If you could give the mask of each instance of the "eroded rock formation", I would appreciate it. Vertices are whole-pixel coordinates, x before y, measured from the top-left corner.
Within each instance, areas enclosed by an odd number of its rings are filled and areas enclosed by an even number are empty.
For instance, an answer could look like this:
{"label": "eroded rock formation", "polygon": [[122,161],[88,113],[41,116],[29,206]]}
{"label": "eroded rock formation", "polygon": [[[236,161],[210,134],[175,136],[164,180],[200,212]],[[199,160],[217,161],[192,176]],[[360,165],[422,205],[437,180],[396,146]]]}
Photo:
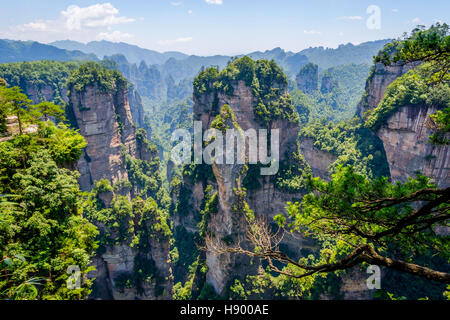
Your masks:
{"label": "eroded rock formation", "polygon": [[[431,177],[441,188],[450,185],[449,168],[449,147],[430,144],[430,136],[437,130],[430,116],[440,108],[421,105],[407,105],[397,108],[396,112],[387,118],[384,123],[377,131],[377,136],[382,140],[386,154],[392,180],[404,182],[410,177],[414,177],[419,173]],[[368,79],[366,85],[366,93],[358,107],[357,113],[362,117],[366,111],[377,107],[383,98],[387,88],[392,82],[420,64],[420,62],[408,64],[397,63],[387,67],[379,62],[374,65],[373,73]]]}
{"label": "eroded rock formation", "polygon": [[[80,185],[83,190],[91,190],[96,181],[107,180],[111,187],[98,193],[97,197],[103,208],[109,209],[119,197],[123,197],[133,204],[131,211],[125,212],[126,216],[120,221],[124,226],[118,226],[119,230],[133,225],[133,231],[129,231],[125,238],[115,229],[101,222],[94,221],[102,234],[116,241],[101,245],[93,262],[97,269],[89,277],[95,277],[93,298],[108,299],[170,299],[173,283],[169,254],[169,237],[160,230],[154,230],[153,225],[160,223],[157,209],[142,209],[146,204],[140,204],[143,200],[136,198],[138,194],[145,199],[150,193],[143,194],[144,187],[133,175],[136,171],[132,168],[144,162],[150,163],[157,156],[157,152],[151,148],[144,136],[137,136],[130,109],[128,87],[121,82],[110,79],[112,88],[104,91],[97,83],[88,84],[81,90],[77,90],[74,86],[70,87],[69,106],[72,122],[85,138],[88,144],[83,155],[76,165],[80,173]],[[141,274],[153,276],[147,280],[142,279]],[[143,169],[147,168],[151,165],[143,163]],[[132,240],[139,241],[132,245]]]}

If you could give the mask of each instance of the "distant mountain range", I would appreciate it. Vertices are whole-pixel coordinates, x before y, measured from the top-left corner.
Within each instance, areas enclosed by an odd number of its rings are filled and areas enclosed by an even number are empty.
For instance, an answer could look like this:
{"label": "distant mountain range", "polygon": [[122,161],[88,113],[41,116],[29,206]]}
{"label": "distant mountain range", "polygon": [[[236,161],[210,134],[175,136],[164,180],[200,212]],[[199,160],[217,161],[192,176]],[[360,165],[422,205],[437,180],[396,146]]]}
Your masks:
{"label": "distant mountain range", "polygon": [[38,42],[30,41],[25,41],[3,40],[0,39],[0,63],[16,62],[29,61],[44,60],[67,61],[73,60],[92,61],[92,60],[97,61],[98,59],[95,54],[89,54],[76,50],[71,51],[55,47],[55,46],[43,44]]}
{"label": "distant mountain range", "polygon": [[[43,60],[68,61],[76,60],[83,61],[98,61],[106,59],[114,61],[117,67],[135,86],[138,92],[143,96],[158,100],[173,99],[181,99],[192,94],[192,80],[202,68],[213,66],[224,68],[233,57],[224,55],[206,56],[189,55],[179,52],[169,52],[161,53],[125,43],[116,43],[105,41],[96,41],[85,44],[79,42],[68,40],[54,42],[50,44],[44,44],[32,41],[0,40],[0,63]],[[366,42],[359,45],[348,44],[342,45],[335,49],[319,47],[306,49],[296,53],[278,48],[261,52],[253,52],[246,55],[254,59],[273,59],[282,68],[289,78],[293,80],[301,68],[309,62],[317,64],[321,73],[332,67],[365,64],[364,69],[368,69],[372,63],[373,57],[389,40],[380,40],[378,41]],[[365,79],[361,79],[362,84]]]}
{"label": "distant mountain range", "polygon": [[148,64],[164,64],[168,59],[173,58],[180,60],[187,58],[189,56],[180,52],[168,52],[162,53],[121,42],[118,43],[106,41],[94,41],[86,44],[70,40],[64,40],[60,41],[56,41],[49,44],[61,49],[70,50],[76,50],[91,54],[95,54],[99,59],[103,59],[105,56],[109,56],[115,54],[123,54],[130,63],[139,63],[144,60]]}
{"label": "distant mountain range", "polygon": [[[106,41],[94,41],[86,44],[69,40],[58,41],[48,44],[31,41],[0,40],[0,63],[25,61],[46,60],[66,61],[75,60],[101,60],[106,56],[123,55],[129,63],[139,65],[143,60],[147,66],[156,65],[161,72],[170,75],[177,82],[183,79],[195,76],[202,67],[217,66],[221,68],[225,67],[232,57],[224,55],[206,56],[189,55],[179,52],[166,52],[162,53],[121,42],[117,43]],[[254,59],[274,59],[284,70],[290,78],[294,78],[300,68],[309,62],[317,64],[321,70],[336,66],[350,64],[371,64],[373,56],[390,40],[377,40],[356,45],[350,44],[341,45],[335,49],[320,47],[306,49],[296,53],[278,48],[261,52],[253,52],[246,55]]]}
{"label": "distant mountain range", "polygon": [[[180,77],[174,76],[175,80],[197,73],[202,66],[209,66],[216,65],[220,67],[224,67],[232,57],[224,55],[206,56],[189,55],[179,52],[168,52],[162,53],[155,51],[124,43],[116,43],[105,41],[96,41],[85,44],[79,42],[68,40],[58,41],[49,44],[61,49],[70,50],[77,50],[89,54],[95,54],[100,60],[107,56],[118,54],[124,55],[128,62],[139,64],[142,60],[148,65],[165,65],[164,69],[176,69],[180,70]],[[302,66],[309,62],[312,62],[318,65],[320,69],[327,69],[335,66],[349,64],[372,64],[373,57],[390,39],[366,42],[358,45],[354,45],[350,43],[341,45],[336,49],[320,47],[309,48],[296,53],[278,48],[261,52],[253,52],[246,55],[254,59],[274,59],[285,71],[290,76],[294,76]],[[171,74],[176,74],[176,70],[172,70]]]}

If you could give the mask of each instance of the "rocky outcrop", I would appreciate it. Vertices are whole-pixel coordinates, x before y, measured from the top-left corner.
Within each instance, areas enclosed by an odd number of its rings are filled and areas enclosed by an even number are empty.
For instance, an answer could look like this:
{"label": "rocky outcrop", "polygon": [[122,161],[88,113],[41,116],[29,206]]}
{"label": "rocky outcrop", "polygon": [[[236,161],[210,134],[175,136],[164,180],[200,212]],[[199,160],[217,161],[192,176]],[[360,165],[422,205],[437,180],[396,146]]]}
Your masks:
{"label": "rocky outcrop", "polygon": [[102,92],[98,86],[95,85],[87,87],[84,91],[71,93],[70,100],[70,109],[73,115],[73,119],[74,123],[86,140],[87,144],[84,155],[78,162],[77,167],[80,172],[80,186],[82,190],[89,190],[93,185],[94,181],[98,181],[105,178],[114,184],[121,180],[128,180],[128,174],[126,169],[122,164],[122,146],[125,146],[127,152],[132,156],[136,156],[136,145],[135,130],[132,125],[132,121],[127,92],[125,88],[116,88],[108,92]]}
{"label": "rocky outcrop", "polygon": [[330,93],[338,87],[338,84],[336,80],[329,74],[325,74],[322,78],[321,83],[321,87],[320,89],[321,93],[326,94]]}
{"label": "rocky outcrop", "polygon": [[36,85],[35,83],[27,81],[25,84],[23,89],[25,94],[35,103],[38,103],[42,101],[55,101],[56,97],[61,97],[62,100],[67,103],[68,101],[67,92],[67,88],[63,87],[64,88],[56,88],[53,86],[47,84],[41,85]]}
{"label": "rocky outcrop", "polygon": [[382,99],[388,86],[396,79],[420,64],[420,62],[406,64],[400,63],[395,63],[389,66],[385,66],[382,62],[377,62],[373,67],[371,73],[366,82],[365,93],[357,108],[357,115],[363,118],[365,112],[378,106]]}
{"label": "rocky outcrop", "polygon": [[[95,277],[93,298],[108,299],[170,299],[173,285],[169,254],[169,238],[153,228],[152,224],[161,223],[154,215],[139,213],[139,198],[134,197],[138,194],[145,199],[148,195],[141,192],[147,188],[132,177],[133,167],[141,164],[144,174],[149,166],[141,163],[153,161],[157,154],[148,143],[144,134],[137,135],[130,108],[128,87],[126,81],[112,77],[109,79],[112,89],[106,90],[96,82],[86,85],[79,91],[72,82],[70,89],[69,104],[69,112],[72,123],[86,139],[87,145],[83,155],[76,165],[80,175],[80,189],[87,191],[93,188],[94,182],[106,179],[111,186],[118,186],[113,193],[112,188],[97,193],[98,200],[103,203],[102,207],[108,210],[119,195],[124,196],[130,204],[130,212],[126,212],[126,217],[121,221],[126,231],[131,224],[135,230],[126,238],[120,241],[116,229],[96,220],[93,220],[103,235],[110,235],[115,241],[101,246],[93,262],[97,269],[89,277]],[[135,283],[140,269],[144,270],[150,269],[152,275],[157,274],[156,280],[139,282],[139,287]],[[139,238],[139,244],[132,244],[132,240]],[[131,98],[137,99],[136,95]]]}
{"label": "rocky outcrop", "polygon": [[[406,105],[396,109],[398,110],[386,119],[383,125],[377,130],[377,136],[382,140],[386,154],[392,180],[404,182],[410,177],[414,177],[419,173],[431,177],[439,186],[444,187],[449,186],[449,146],[440,146],[434,145],[429,142],[430,137],[436,129],[430,115],[436,112],[438,108],[421,105]],[[377,62],[374,67],[366,83],[366,92],[358,107],[357,114],[362,117],[366,111],[377,107],[383,98],[387,88],[392,82],[420,64],[420,62],[406,64],[396,63],[386,67],[383,63]]]}
{"label": "rocky outcrop", "polygon": [[[299,198],[301,192],[291,193],[278,189],[275,184],[273,176],[261,176],[259,171],[250,177],[251,181],[260,186],[249,188],[244,192],[243,184],[248,174],[246,165],[240,164],[212,164],[212,176],[202,180],[191,182],[185,176],[185,185],[191,192],[189,203],[200,212],[202,208],[202,203],[205,198],[205,188],[210,185],[217,198],[216,208],[209,211],[209,218],[207,222],[206,234],[212,235],[215,240],[237,243],[242,240],[241,245],[245,246],[246,221],[244,208],[247,204],[257,217],[263,217],[271,224],[275,215],[283,212],[287,201]],[[254,93],[254,89],[242,80],[233,80],[229,84],[233,89],[233,95],[218,89],[202,93],[194,92],[194,120],[202,122],[203,130],[210,128],[217,116],[221,117],[226,127],[244,130],[255,129],[257,133],[259,129],[278,129],[280,140],[280,162],[287,160],[291,153],[298,147],[296,142],[299,129],[298,122],[275,117],[267,124],[262,124],[257,117],[255,110],[259,100]],[[203,257],[208,270],[205,276],[205,281],[215,289],[216,293],[222,295],[226,291],[230,281],[237,276],[244,279],[246,275],[256,274],[259,265],[258,261],[251,262],[247,256],[230,254],[217,255],[207,250]],[[193,232],[198,232],[194,220],[195,212],[176,219],[176,223]],[[287,83],[274,81],[270,84],[270,88],[278,88],[278,94],[275,99],[287,96]],[[300,247],[298,239],[294,241],[287,237],[283,244],[287,246],[299,256]]]}
{"label": "rocky outcrop", "polygon": [[133,89],[132,89],[128,91],[128,97],[130,108],[131,115],[134,123],[135,123],[138,128],[145,128],[150,136],[151,132],[147,129],[151,129],[145,127],[144,118],[145,113],[141,97],[137,91]]}
{"label": "rocky outcrop", "polygon": [[299,73],[297,74],[296,79],[298,89],[299,89],[308,94],[312,93],[318,89],[318,66],[314,64],[310,63],[308,63],[300,69]]}
{"label": "rocky outcrop", "polygon": [[310,166],[312,170],[313,176],[317,176],[323,178],[321,179],[330,180],[330,166],[337,160],[337,156],[329,152],[322,151],[314,146],[314,141],[309,138],[302,138],[300,143],[300,147],[301,151],[304,156],[306,161]]}
{"label": "rocky outcrop", "polygon": [[450,184],[450,148],[447,146],[434,145],[429,142],[430,137],[435,131],[435,126],[429,116],[437,111],[435,107],[419,106],[404,106],[387,119],[385,124],[378,130],[377,134],[383,142],[390,170],[391,178],[395,181],[405,182],[410,177],[414,177],[418,173],[431,177],[439,187],[448,187]]}

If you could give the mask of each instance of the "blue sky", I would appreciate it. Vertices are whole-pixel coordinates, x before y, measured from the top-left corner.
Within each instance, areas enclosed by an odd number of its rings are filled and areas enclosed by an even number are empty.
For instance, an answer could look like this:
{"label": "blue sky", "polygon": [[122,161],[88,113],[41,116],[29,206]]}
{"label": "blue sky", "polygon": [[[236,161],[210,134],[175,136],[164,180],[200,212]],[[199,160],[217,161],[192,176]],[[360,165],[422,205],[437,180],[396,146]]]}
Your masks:
{"label": "blue sky", "polygon": [[[429,25],[437,21],[450,23],[450,1],[446,0],[399,0],[395,1],[361,0],[161,0],[112,0],[108,1],[40,0],[0,0],[0,38],[20,40],[34,40],[46,43],[57,40],[69,39],[84,42],[95,40],[123,41],[158,51],[180,51],[190,54],[206,55],[219,54],[231,55],[280,47],[286,50],[298,51],[311,46],[335,47],[343,43],[351,42],[357,44],[365,41],[398,37],[418,24]],[[374,4],[380,11],[380,28],[368,28],[367,21],[374,12],[367,13],[367,8]]]}

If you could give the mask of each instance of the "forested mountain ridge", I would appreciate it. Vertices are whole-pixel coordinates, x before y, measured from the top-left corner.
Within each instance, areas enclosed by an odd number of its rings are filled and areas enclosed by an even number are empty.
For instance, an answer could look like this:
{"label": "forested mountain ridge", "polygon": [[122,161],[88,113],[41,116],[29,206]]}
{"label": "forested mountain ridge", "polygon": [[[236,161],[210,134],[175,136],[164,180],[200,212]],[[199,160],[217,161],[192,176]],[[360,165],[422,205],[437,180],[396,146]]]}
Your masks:
{"label": "forested mountain ridge", "polygon": [[382,47],[393,40],[385,39],[387,40],[381,40],[365,42],[357,45],[351,44],[351,43],[339,45],[338,48],[326,48],[320,47],[304,49],[300,53],[308,57],[308,60],[313,63],[318,64],[321,68],[326,69],[340,65],[345,65],[353,63],[356,64],[372,64],[372,59]]}
{"label": "forested mountain ridge", "polygon": [[66,40],[56,41],[48,44],[61,49],[81,51],[90,54],[94,54],[99,59],[103,59],[104,56],[109,56],[115,54],[124,54],[131,63],[139,63],[142,61],[150,65],[157,64],[162,64],[171,58],[182,59],[188,56],[179,52],[168,52],[162,53],[121,42],[97,41],[93,41],[86,44],[74,41]]}
{"label": "forested mountain ridge", "polygon": [[71,51],[60,49],[50,45],[43,44],[33,41],[20,41],[4,40],[0,39],[0,63],[31,61],[44,60],[67,61],[75,60],[88,61],[94,61],[98,60],[96,56],[92,54],[87,54],[80,51]]}

